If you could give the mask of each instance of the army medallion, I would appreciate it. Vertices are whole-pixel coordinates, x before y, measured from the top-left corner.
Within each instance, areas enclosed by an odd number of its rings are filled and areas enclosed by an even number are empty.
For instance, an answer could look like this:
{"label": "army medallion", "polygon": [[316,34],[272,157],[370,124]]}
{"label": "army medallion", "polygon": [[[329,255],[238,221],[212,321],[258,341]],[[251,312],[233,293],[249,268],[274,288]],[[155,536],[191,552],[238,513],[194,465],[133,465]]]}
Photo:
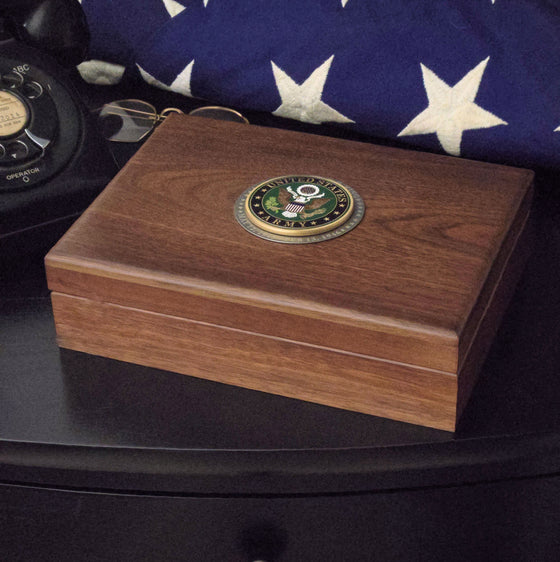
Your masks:
{"label": "army medallion", "polygon": [[364,205],[362,200],[354,190],[336,181],[316,176],[302,175],[290,175],[269,179],[245,191],[238,199],[235,210],[237,220],[246,230],[262,238],[278,242],[299,244],[317,242],[340,236],[355,227],[360,221],[364,212]]}

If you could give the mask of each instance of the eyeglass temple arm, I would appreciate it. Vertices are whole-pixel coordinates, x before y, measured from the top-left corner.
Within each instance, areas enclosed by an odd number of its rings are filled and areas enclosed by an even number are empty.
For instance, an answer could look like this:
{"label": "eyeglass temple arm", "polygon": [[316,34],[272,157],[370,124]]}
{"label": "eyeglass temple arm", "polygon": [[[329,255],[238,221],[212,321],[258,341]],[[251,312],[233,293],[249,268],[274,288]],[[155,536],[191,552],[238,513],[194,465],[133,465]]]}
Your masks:
{"label": "eyeglass temple arm", "polygon": [[140,116],[147,116],[154,117],[155,115],[156,122],[163,121],[170,113],[174,113],[183,114],[183,111],[177,108],[166,108],[159,114],[156,112],[150,112],[132,109],[133,108],[124,108],[118,105],[113,105],[110,103],[103,105],[103,108],[113,109],[117,109],[120,111],[113,113],[117,115],[121,112],[125,112],[130,114],[134,114]]}

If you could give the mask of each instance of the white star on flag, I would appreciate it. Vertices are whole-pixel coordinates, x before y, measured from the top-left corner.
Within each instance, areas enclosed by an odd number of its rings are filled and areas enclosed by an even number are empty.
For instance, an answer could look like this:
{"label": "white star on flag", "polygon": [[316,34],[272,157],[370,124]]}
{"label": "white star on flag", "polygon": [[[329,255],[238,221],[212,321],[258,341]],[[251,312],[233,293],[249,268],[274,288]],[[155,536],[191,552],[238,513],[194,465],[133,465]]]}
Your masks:
{"label": "white star on flag", "polygon": [[186,7],[174,0],[163,0],[164,5],[167,11],[171,17],[174,17],[186,9],[184,8]]}
{"label": "white star on flag", "polygon": [[149,84],[165,90],[176,92],[189,97],[193,97],[191,91],[191,81],[192,69],[195,61],[193,59],[175,79],[169,86],[158,80],[138,65],[137,66],[144,80]]}
{"label": "white star on flag", "polygon": [[320,124],[324,122],[354,123],[354,122],[325,103],[321,99],[323,90],[334,55],[313,71],[303,83],[299,85],[272,61],[271,63],[276,85],[282,101],[281,105],[273,112],[274,115],[298,120],[314,124]]}
{"label": "white star on flag", "polygon": [[436,75],[433,71],[421,64],[424,85],[429,104],[427,108],[417,115],[397,136],[416,135],[435,133],[444,150],[451,155],[459,156],[462,134],[466,130],[489,128],[499,125],[507,125],[507,123],[490,112],[485,110],[474,102],[488,61],[489,56],[470,71],[454,86],[450,87]]}

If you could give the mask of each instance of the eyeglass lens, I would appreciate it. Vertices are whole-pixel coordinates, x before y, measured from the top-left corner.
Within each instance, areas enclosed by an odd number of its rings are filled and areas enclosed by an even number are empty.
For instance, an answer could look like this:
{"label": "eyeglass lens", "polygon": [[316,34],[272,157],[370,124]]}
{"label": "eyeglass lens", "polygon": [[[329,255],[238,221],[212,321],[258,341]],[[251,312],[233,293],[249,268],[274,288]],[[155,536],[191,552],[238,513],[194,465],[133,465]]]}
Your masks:
{"label": "eyeglass lens", "polygon": [[155,107],[148,103],[140,100],[122,100],[112,102],[104,105],[99,112],[99,119],[102,133],[105,138],[112,141],[121,142],[138,142],[151,132],[158,120],[158,116]]}
{"label": "eyeglass lens", "polygon": [[249,123],[249,121],[239,112],[229,108],[218,106],[204,106],[195,109],[190,112],[189,115],[203,117],[220,120],[242,123]]}

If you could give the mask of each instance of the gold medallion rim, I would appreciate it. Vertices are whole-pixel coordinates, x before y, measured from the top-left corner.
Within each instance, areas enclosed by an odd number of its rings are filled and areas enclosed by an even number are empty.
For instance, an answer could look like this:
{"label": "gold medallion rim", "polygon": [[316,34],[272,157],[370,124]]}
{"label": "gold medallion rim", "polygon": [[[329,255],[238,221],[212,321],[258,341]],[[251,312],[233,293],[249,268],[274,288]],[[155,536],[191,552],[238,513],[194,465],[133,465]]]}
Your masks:
{"label": "gold medallion rim", "polygon": [[[296,238],[312,236],[336,230],[346,223],[353,215],[355,203],[355,198],[347,186],[333,179],[309,174],[289,174],[271,178],[259,183],[249,190],[245,198],[245,204],[244,206],[246,217],[254,226],[263,231],[288,238]],[[279,227],[268,223],[256,217],[250,207],[250,201],[253,194],[267,184],[274,181],[290,177],[299,178],[310,178],[327,181],[344,190],[349,200],[349,204],[342,216],[327,224],[320,225],[315,227],[309,227],[304,230],[288,230],[284,227]]]}

